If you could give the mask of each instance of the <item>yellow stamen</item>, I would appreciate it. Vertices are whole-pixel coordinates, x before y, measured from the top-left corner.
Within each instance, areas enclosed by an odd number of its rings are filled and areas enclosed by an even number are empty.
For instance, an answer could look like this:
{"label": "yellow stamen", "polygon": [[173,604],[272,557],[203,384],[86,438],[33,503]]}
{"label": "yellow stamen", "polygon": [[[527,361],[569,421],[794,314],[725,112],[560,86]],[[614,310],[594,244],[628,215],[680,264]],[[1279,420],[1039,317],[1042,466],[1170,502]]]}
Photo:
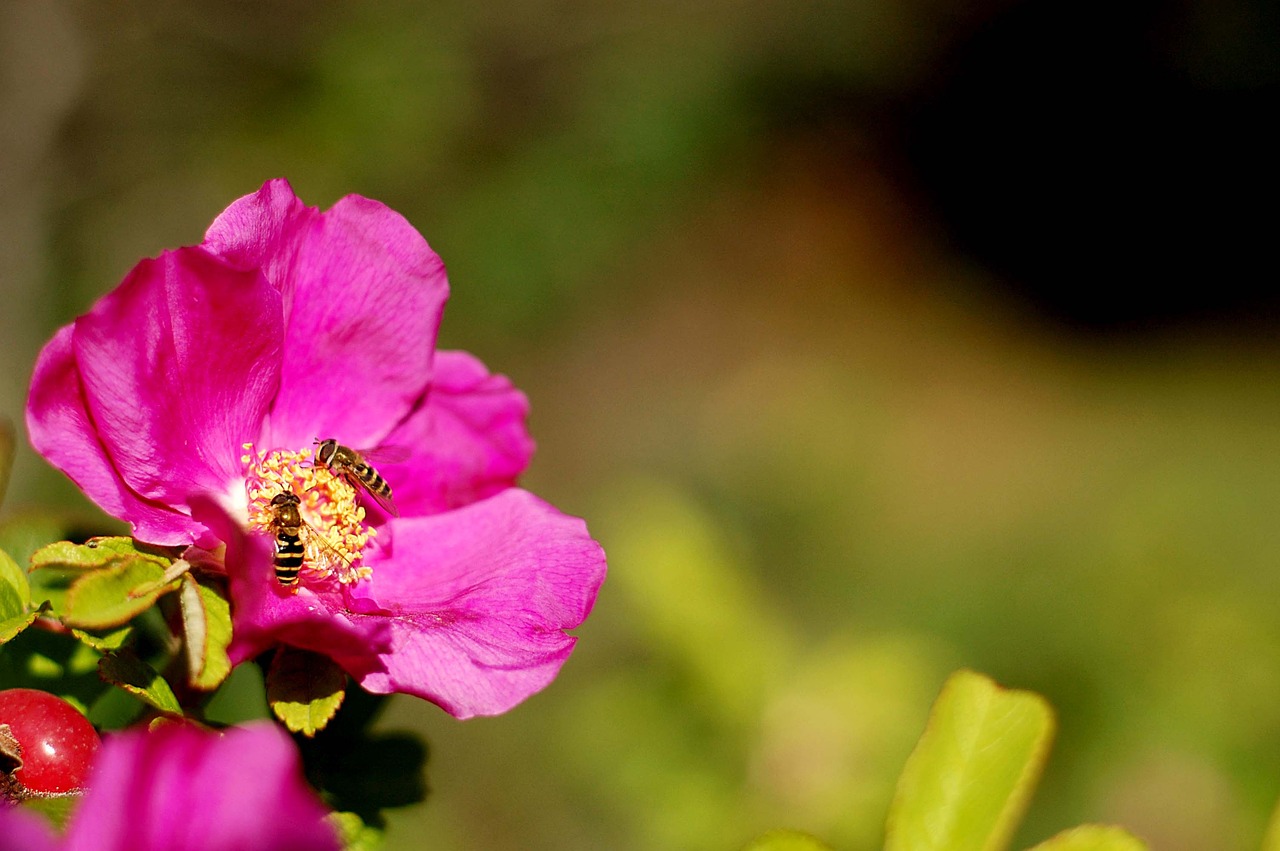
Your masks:
{"label": "yellow stamen", "polygon": [[376,529],[365,525],[365,511],[358,503],[355,488],[343,478],[335,475],[324,465],[311,465],[311,450],[275,450],[265,453],[245,443],[245,483],[248,500],[248,526],[253,531],[272,532],[275,514],[270,500],[287,489],[300,498],[299,512],[306,525],[302,532],[305,553],[302,577],[320,580],[332,577],[345,585],[372,576],[372,570],[361,563],[365,548],[376,534]]}

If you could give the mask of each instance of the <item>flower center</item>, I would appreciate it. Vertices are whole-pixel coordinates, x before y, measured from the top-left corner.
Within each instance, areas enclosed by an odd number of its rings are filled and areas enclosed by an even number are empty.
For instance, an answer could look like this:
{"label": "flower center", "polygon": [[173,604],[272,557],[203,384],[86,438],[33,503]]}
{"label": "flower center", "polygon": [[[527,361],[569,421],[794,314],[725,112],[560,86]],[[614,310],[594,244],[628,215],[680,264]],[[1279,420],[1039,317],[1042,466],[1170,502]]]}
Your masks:
{"label": "flower center", "polygon": [[313,465],[311,449],[261,451],[245,443],[246,454],[241,459],[245,466],[245,483],[248,500],[248,523],[250,530],[271,533],[278,531],[279,506],[271,501],[282,493],[290,492],[299,498],[298,511],[303,523],[298,533],[304,548],[303,576],[315,581],[332,578],[345,585],[372,576],[372,568],[361,564],[365,548],[376,535],[376,529],[365,525],[365,509],[359,505],[355,488],[343,478],[335,475],[324,465]]}

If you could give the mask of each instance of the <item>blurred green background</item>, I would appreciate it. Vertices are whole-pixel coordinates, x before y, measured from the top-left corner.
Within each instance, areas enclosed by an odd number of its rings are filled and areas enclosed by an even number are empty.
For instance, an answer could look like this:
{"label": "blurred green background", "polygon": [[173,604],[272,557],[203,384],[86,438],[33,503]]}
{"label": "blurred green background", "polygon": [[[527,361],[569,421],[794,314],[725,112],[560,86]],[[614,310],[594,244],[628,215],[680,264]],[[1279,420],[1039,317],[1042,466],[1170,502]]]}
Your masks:
{"label": "blurred green background", "polygon": [[[1276,10],[1259,2],[1134,3],[740,2],[303,3],[18,2],[0,7],[0,403],[18,424],[34,354],[52,332],[117,283],[138,258],[195,241],[227,202],[283,175],[306,202],[326,207],[348,191],[378,198],[407,215],[445,260],[454,287],[441,342],[471,350],[530,394],[539,452],[525,484],[588,523],[610,555],[610,578],[558,682],[505,717],[459,723],[425,702],[395,698],[381,725],[427,737],[429,798],[390,815],[390,849],[727,849],[775,826],[810,830],[845,851],[877,848],[892,786],[946,674],[963,665],[1046,695],[1060,712],[1060,739],[1020,837],[1025,845],[1082,821],[1122,822],[1160,849],[1254,849],[1280,788],[1280,526],[1280,382],[1274,259],[1275,133],[1261,122],[1276,103]],[[64,511],[91,527],[103,520],[29,449],[18,456],[3,512]]]}

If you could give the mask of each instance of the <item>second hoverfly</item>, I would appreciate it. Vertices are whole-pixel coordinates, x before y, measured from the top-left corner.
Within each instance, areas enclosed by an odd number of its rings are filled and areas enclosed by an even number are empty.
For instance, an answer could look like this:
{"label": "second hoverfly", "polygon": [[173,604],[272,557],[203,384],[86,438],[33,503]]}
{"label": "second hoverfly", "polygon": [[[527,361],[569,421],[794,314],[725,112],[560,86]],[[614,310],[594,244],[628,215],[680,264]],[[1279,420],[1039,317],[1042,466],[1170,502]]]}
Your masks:
{"label": "second hoverfly", "polygon": [[383,463],[395,463],[404,459],[409,454],[402,449],[389,447],[376,450],[355,450],[341,444],[333,438],[314,441],[318,446],[315,456],[317,462],[325,466],[334,474],[344,478],[353,485],[367,492],[386,513],[398,517],[399,513],[394,504],[391,487],[370,463],[370,459]]}
{"label": "second hoverfly", "polygon": [[270,526],[275,536],[273,563],[277,580],[283,587],[290,588],[296,585],[305,559],[306,547],[303,540],[304,529],[309,541],[314,541],[333,558],[346,562],[346,558],[329,543],[322,534],[309,525],[299,513],[300,498],[290,490],[285,490],[273,497],[270,504],[274,514]]}

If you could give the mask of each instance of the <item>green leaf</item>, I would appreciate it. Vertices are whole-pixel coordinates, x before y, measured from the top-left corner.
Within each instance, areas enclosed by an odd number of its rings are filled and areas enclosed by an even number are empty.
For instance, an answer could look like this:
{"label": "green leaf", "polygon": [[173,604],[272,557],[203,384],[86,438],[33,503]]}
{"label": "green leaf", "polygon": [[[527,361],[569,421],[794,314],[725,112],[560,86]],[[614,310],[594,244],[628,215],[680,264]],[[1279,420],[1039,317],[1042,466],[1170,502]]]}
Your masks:
{"label": "green leaf", "polygon": [[1273,810],[1262,845],[1261,851],[1280,851],[1280,804],[1277,804],[1276,808]]}
{"label": "green leaf", "polygon": [[1100,825],[1084,825],[1062,832],[1035,846],[1029,851],[1147,851],[1148,846],[1128,832],[1119,827]]}
{"label": "green leaf", "polygon": [[383,834],[381,830],[365,823],[358,814],[351,812],[332,812],[328,817],[330,822],[337,830],[342,848],[346,851],[377,851],[383,847]]}
{"label": "green leaf", "polygon": [[207,691],[217,688],[229,674],[232,667],[227,652],[232,632],[228,600],[213,588],[199,582],[188,573],[181,580],[180,600],[185,636],[190,683],[192,687]]}
{"label": "green leaf", "polygon": [[25,573],[7,553],[0,549],[0,621],[25,613],[30,603],[30,583]]}
{"label": "green leaf", "polygon": [[105,567],[117,561],[143,557],[154,559],[163,564],[168,561],[151,553],[139,550],[132,538],[124,537],[100,537],[91,539],[83,544],[77,544],[67,541],[58,541],[40,548],[31,557],[32,569],[95,569]]}
{"label": "green leaf", "polygon": [[[43,546],[32,555],[32,599],[51,601],[55,615],[72,625],[88,627],[117,626],[151,605],[157,596],[172,587],[148,587],[149,582],[157,585],[172,559],[149,549],[140,549],[131,538],[123,537],[101,537],[82,544],[60,541]],[[115,579],[98,578],[79,584],[98,571],[115,570]],[[140,587],[148,593],[137,593]]]}
{"label": "green leaf", "polygon": [[98,666],[99,674],[105,681],[121,688],[160,711],[169,714],[182,715],[182,709],[169,684],[153,669],[127,649],[106,654],[100,661]]}
{"label": "green leaf", "polygon": [[32,625],[37,618],[49,611],[49,603],[42,603],[39,608],[30,612],[13,616],[0,621],[0,645],[7,643]]}
{"label": "green leaf", "polygon": [[134,557],[118,561],[98,570],[87,573],[74,581],[67,594],[61,619],[68,625],[91,628],[106,628],[120,626],[151,607],[160,595],[176,588],[177,580],[166,584],[158,582],[164,576],[164,565],[151,557]]}
{"label": "green leaf", "polygon": [[112,630],[100,635],[75,628],[71,629],[72,634],[85,645],[101,653],[106,653],[120,649],[133,633],[133,626],[127,626],[118,629]]}
{"label": "green leaf", "polygon": [[63,830],[83,793],[76,792],[42,797],[34,797],[24,800],[21,805],[25,809],[38,813],[51,823],[57,830]]}
{"label": "green leaf", "polygon": [[28,687],[48,691],[84,707],[88,706],[96,697],[109,689],[98,676],[97,665],[101,654],[86,646],[69,633],[33,628],[22,632],[0,648],[0,688]]}
{"label": "green leaf", "polygon": [[264,670],[257,665],[239,665],[233,669],[204,707],[204,717],[209,723],[222,726],[243,724],[249,721],[269,719],[272,714],[266,702]]}
{"label": "green leaf", "polygon": [[0,644],[4,644],[29,627],[34,621],[47,607],[43,606],[37,612],[28,612],[30,601],[30,586],[26,575],[12,558],[4,551],[0,549]]}
{"label": "green leaf", "polygon": [[933,708],[925,730],[900,777],[886,827],[886,851],[997,851],[1006,847],[1028,801],[1048,754],[1054,729],[1052,710],[1044,699],[1035,693],[1003,689],[984,676],[964,669],[950,676]]}
{"label": "green leaf", "polygon": [[778,830],[766,833],[745,847],[743,851],[830,851],[830,847],[811,835],[794,831]]}
{"label": "green leaf", "polygon": [[276,652],[266,676],[267,698],[273,712],[290,731],[310,737],[325,727],[336,713],[342,702],[347,682],[347,673],[325,656],[296,648],[283,647]]}

